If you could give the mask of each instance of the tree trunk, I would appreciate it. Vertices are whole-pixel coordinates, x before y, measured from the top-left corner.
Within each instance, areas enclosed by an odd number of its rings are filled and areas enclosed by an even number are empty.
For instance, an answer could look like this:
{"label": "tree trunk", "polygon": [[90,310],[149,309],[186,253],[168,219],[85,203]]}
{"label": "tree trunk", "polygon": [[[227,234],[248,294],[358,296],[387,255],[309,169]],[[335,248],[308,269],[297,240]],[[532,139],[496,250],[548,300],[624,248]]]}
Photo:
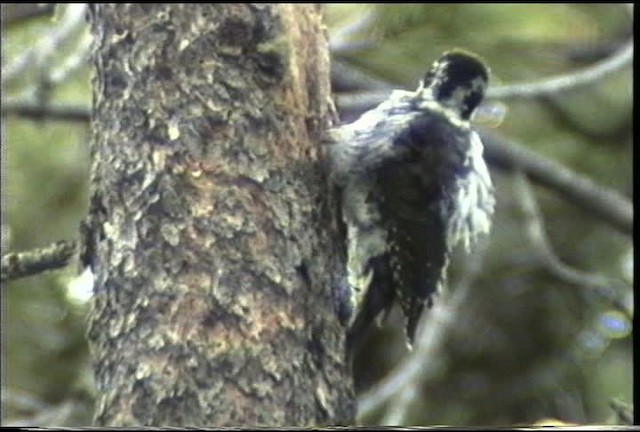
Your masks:
{"label": "tree trunk", "polygon": [[84,263],[91,266],[96,280],[89,333],[98,396],[95,418],[96,425],[301,426],[353,423],[355,412],[351,379],[344,361],[343,332],[334,314],[330,295],[337,246],[324,204],[326,193],[316,137],[326,125],[329,93],[328,48],[321,21],[321,7],[312,5],[183,4],[92,5],[92,29],[95,40],[95,61],[91,207],[84,228]]}

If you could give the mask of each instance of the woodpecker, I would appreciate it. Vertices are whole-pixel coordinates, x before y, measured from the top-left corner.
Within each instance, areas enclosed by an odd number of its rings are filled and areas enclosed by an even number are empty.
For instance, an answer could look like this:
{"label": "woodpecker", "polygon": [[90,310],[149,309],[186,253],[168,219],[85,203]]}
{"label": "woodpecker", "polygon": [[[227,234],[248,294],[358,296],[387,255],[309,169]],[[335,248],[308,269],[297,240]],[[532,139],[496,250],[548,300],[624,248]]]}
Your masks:
{"label": "woodpecker", "polygon": [[494,191],[489,173],[483,158],[483,145],[478,134],[471,128],[471,117],[485,95],[489,79],[489,70],[477,55],[460,50],[453,50],[444,53],[429,69],[415,92],[394,90],[388,99],[352,123],[329,129],[325,136],[328,152],[330,186],[337,198],[338,218],[344,232],[346,269],[342,284],[335,291],[338,316],[349,329],[348,335],[353,338],[367,329],[372,322],[387,314],[394,302],[398,302],[403,312],[408,346],[412,347],[418,322],[424,308],[432,305],[433,297],[445,285],[450,254],[455,245],[462,244],[467,251],[480,235],[489,233],[494,206]]}

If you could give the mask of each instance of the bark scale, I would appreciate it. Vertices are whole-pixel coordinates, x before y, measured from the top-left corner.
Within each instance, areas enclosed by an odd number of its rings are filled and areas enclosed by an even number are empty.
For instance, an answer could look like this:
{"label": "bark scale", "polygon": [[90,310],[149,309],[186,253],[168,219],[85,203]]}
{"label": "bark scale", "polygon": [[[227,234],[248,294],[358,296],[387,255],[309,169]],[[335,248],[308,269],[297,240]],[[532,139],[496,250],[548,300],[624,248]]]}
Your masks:
{"label": "bark scale", "polygon": [[319,5],[187,4],[92,5],[92,29],[95,40],[95,60],[91,202],[84,228],[84,263],[91,266],[96,280],[89,333],[97,390],[96,424],[114,426],[153,425],[225,426],[350,424],[355,415],[351,378],[344,362],[343,332],[333,312],[330,291],[338,248],[324,204],[326,189],[316,137],[327,124],[327,102],[330,96],[328,49]]}

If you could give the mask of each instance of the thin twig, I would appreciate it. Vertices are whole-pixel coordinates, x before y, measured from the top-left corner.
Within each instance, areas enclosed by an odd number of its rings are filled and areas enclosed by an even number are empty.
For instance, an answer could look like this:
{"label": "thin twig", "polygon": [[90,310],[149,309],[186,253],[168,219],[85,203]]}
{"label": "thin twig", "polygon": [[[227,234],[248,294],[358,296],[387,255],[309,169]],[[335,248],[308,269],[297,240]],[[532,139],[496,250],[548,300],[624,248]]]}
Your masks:
{"label": "thin twig", "polygon": [[543,96],[538,99],[544,107],[550,113],[551,121],[555,124],[585,138],[594,144],[599,144],[603,142],[617,142],[623,144],[625,143],[624,138],[631,135],[633,120],[633,112],[629,111],[626,116],[622,116],[618,123],[612,127],[604,130],[599,130],[602,128],[590,128],[569,112],[560,102],[560,98],[553,96]]}
{"label": "thin twig", "polygon": [[11,4],[2,4],[2,13],[3,19],[8,26],[13,25],[27,20],[44,16],[52,16],[56,4],[38,3],[13,3]]}
{"label": "thin twig", "polygon": [[412,403],[416,400],[418,393],[418,383],[411,383],[391,401],[385,415],[379,425],[388,426],[401,426],[407,423],[406,420]]}
{"label": "thin twig", "polygon": [[521,172],[517,171],[514,175],[514,194],[525,218],[525,227],[529,240],[549,271],[559,279],[573,285],[592,290],[612,303],[614,307],[624,313],[628,319],[632,320],[632,314],[624,303],[624,291],[628,290],[621,281],[617,281],[596,274],[592,274],[574,269],[563,263],[554,252],[546,233],[543,218],[528,180]]}
{"label": "thin twig", "polygon": [[2,256],[0,279],[3,282],[23,277],[35,275],[48,270],[58,269],[67,266],[76,249],[76,243],[62,240],[55,243],[47,247],[18,253],[9,253]]}
{"label": "thin twig", "polygon": [[86,31],[80,38],[77,46],[72,53],[65,60],[62,65],[49,73],[48,80],[50,85],[60,85],[68,79],[72,77],[76,72],[86,65],[91,51],[92,43],[92,37],[89,31]]}
{"label": "thin twig", "polygon": [[560,48],[563,53],[563,56],[569,61],[577,63],[593,63],[609,57],[615,52],[619,50],[633,35],[633,29],[630,25],[628,30],[625,29],[624,34],[620,34],[620,40],[613,40],[596,42],[592,42],[570,46],[565,48]]}
{"label": "thin twig", "polygon": [[1,116],[14,115],[24,117],[33,120],[41,120],[46,119],[50,120],[88,123],[90,121],[91,113],[90,109],[79,106],[68,106],[64,105],[52,106],[43,106],[39,104],[28,102],[5,100],[1,107]]}
{"label": "thin twig", "polygon": [[374,45],[374,41],[370,39],[359,41],[354,41],[359,33],[368,26],[373,23],[376,17],[375,11],[371,9],[367,9],[363,13],[358,14],[357,18],[343,26],[333,30],[330,36],[330,50],[333,55],[337,55],[349,53],[356,51],[360,51]]}
{"label": "thin twig", "polygon": [[625,425],[633,425],[633,420],[634,408],[633,404],[624,402],[623,400],[615,399],[610,402],[609,406],[615,413],[617,420],[618,424]]}
{"label": "thin twig", "polygon": [[[499,99],[504,100],[508,99],[542,97],[555,95],[563,91],[571,90],[578,87],[596,82],[625,67],[632,64],[633,56],[633,39],[631,39],[609,57],[583,70],[557,76],[535,83],[519,83],[495,87],[490,87],[487,93],[487,99]],[[363,112],[372,108],[384,101],[388,97],[389,91],[379,91],[384,87],[366,85],[366,81],[362,81],[359,86],[352,86],[356,89],[367,89],[365,91],[336,95],[336,104],[341,111],[353,112]]]}
{"label": "thin twig", "polygon": [[[411,386],[418,386],[430,379],[437,370],[434,364],[424,360],[437,358],[437,351],[442,348],[442,343],[453,323],[470,290],[470,287],[476,279],[481,270],[487,244],[483,242],[477,246],[476,250],[466,262],[466,270],[456,287],[448,296],[446,291],[443,296],[435,303],[421,323],[416,347],[409,357],[402,362],[382,380],[358,398],[358,417],[365,417],[385,403],[391,400],[401,391],[406,391]],[[403,419],[396,417],[402,412],[392,406],[391,410],[397,414],[391,416],[388,421],[398,422]]]}
{"label": "thin twig", "polygon": [[[334,95],[336,106],[341,114],[347,114],[353,116],[361,114],[366,111],[371,109],[383,102],[389,97],[391,90],[368,89],[363,91],[354,91],[347,93],[338,94]],[[361,87],[364,87],[364,82]]]}
{"label": "thin twig", "polygon": [[574,172],[557,162],[538,155],[524,146],[482,129],[480,133],[485,147],[485,157],[491,165],[505,169],[517,169],[521,170],[536,183],[549,188],[563,196],[566,200],[583,209],[604,221],[624,234],[633,235],[633,204],[626,198],[614,190],[608,189],[596,184],[587,178]]}
{"label": "thin twig", "polygon": [[457,295],[449,300],[441,299],[428,311],[428,325],[423,326],[424,330],[413,352],[407,359],[403,361],[391,372],[371,389],[361,395],[358,399],[358,417],[365,417],[380,406],[394,398],[401,391],[406,391],[407,387],[416,385],[424,379],[434,373],[435,368],[430,366],[430,362],[425,362],[425,358],[434,358],[444,336],[453,322],[461,301],[467,295],[465,290],[460,291],[456,290]]}
{"label": "thin twig", "polygon": [[[559,388],[565,377],[573,370],[586,362],[593,360],[593,355],[602,353],[606,349],[609,339],[593,328],[593,324],[587,324],[586,328],[579,332],[568,342],[542,361],[538,362],[523,373],[505,380],[495,382],[491,392],[492,397],[491,403],[497,406],[525,397],[530,397],[531,394],[537,394],[547,391],[565,391]],[[585,335],[588,342],[585,345]]]}
{"label": "thin twig", "polygon": [[598,81],[632,63],[633,57],[633,40],[629,40],[621,49],[617,51],[610,57],[594,65],[583,70],[561,75],[538,82],[534,83],[521,83],[489,88],[487,95],[487,99],[499,99],[503,100],[521,98],[531,98],[556,94],[560,92],[569,90]]}
{"label": "thin twig", "polygon": [[77,408],[77,403],[71,400],[67,400],[58,405],[49,407],[40,411],[35,413],[32,417],[10,419],[6,422],[5,426],[20,428],[39,427],[55,427],[66,426]]}
{"label": "thin twig", "polygon": [[32,67],[36,70],[43,70],[49,67],[49,63],[52,55],[85,23],[84,18],[87,4],[70,4],[65,6],[65,11],[57,26],[42,36],[38,42],[33,48],[28,50],[7,66],[2,68],[1,81],[4,86],[12,81],[22,76],[27,69]]}
{"label": "thin twig", "polygon": [[339,59],[333,59],[331,63],[331,81],[333,92],[351,92],[361,90],[372,90],[377,89],[386,90],[385,95],[387,95],[393,87],[392,84],[380,79],[374,77],[367,73],[357,69],[343,61]]}

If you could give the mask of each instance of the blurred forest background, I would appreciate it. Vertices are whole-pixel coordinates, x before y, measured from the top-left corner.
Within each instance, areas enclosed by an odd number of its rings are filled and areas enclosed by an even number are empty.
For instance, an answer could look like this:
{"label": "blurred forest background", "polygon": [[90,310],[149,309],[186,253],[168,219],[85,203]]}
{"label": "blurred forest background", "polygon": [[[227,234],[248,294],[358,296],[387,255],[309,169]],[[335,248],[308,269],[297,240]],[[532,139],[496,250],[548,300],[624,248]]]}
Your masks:
{"label": "blurred forest background", "polygon": [[[449,288],[425,321],[420,341],[412,353],[406,352],[399,315],[393,312],[382,328],[373,331],[355,361],[354,370],[359,397],[359,421],[363,424],[418,425],[501,425],[543,422],[549,419],[570,423],[618,424],[630,421],[632,396],[633,242],[631,232],[613,226],[605,217],[570,202],[552,186],[543,187],[494,163],[489,166],[497,189],[497,206],[492,233],[485,246],[468,255],[456,253],[450,273]],[[326,19],[332,52],[332,82],[341,118],[351,119],[391,88],[415,89],[427,66],[445,50],[458,47],[480,54],[492,68],[492,87],[516,83],[529,83],[578,71],[615,57],[633,37],[633,6],[609,4],[530,4],[401,5],[327,4]],[[60,239],[76,240],[80,221],[87,212],[91,92],[90,38],[83,5],[3,4],[2,8],[2,253],[46,246]],[[92,415],[92,376],[84,334],[90,289],[73,264],[66,269],[2,283],[2,424],[21,426],[89,426]],[[587,84],[540,96],[506,97],[501,101],[509,110],[502,124],[489,132],[527,148],[532,154],[562,165],[630,203],[633,195],[632,164],[632,67],[629,63]]]}

